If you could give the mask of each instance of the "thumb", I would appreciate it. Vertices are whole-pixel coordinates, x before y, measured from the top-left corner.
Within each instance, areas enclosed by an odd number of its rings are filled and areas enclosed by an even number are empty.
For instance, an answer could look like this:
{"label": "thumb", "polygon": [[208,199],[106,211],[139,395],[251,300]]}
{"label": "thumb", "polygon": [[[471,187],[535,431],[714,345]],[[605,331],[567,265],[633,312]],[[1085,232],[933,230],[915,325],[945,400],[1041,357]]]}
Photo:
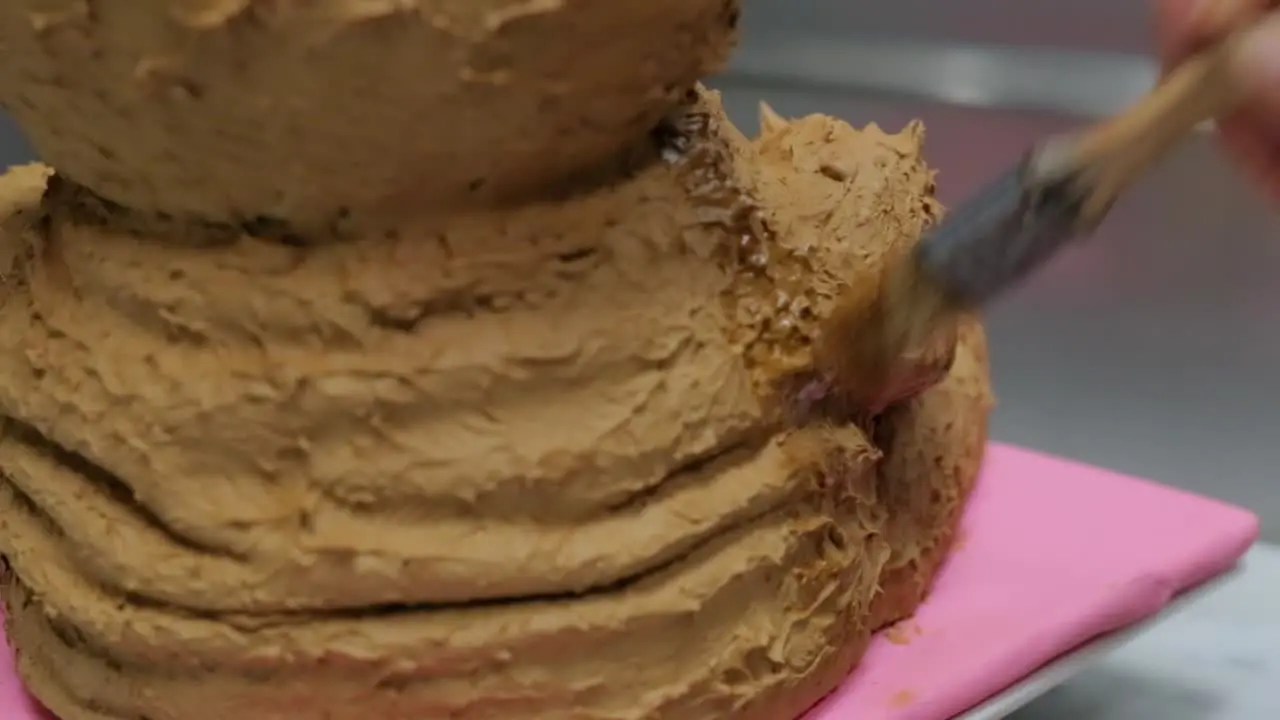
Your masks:
{"label": "thumb", "polygon": [[1166,67],[1175,63],[1192,51],[1199,40],[1201,34],[1194,21],[1197,7],[1202,4],[1194,0],[1154,0],[1155,27],[1160,59]]}
{"label": "thumb", "polygon": [[1263,13],[1276,0],[1155,0],[1156,35],[1159,43],[1160,57],[1166,69],[1176,64],[1204,46],[1225,35]]}
{"label": "thumb", "polygon": [[1267,120],[1277,122],[1276,133],[1280,136],[1280,12],[1269,16],[1256,27],[1249,30],[1241,45],[1236,61],[1237,80],[1241,84],[1252,112],[1260,115]]}

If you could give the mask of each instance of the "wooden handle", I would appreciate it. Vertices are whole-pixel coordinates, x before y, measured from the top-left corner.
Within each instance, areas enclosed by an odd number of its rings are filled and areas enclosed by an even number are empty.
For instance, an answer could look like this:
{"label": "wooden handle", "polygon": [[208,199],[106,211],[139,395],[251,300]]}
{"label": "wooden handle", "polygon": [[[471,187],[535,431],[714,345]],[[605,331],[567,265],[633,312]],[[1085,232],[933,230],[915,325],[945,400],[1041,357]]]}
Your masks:
{"label": "wooden handle", "polygon": [[1121,192],[1184,139],[1201,123],[1227,113],[1239,103],[1241,94],[1232,66],[1245,31],[1239,31],[1182,63],[1148,94],[1119,115],[1084,132],[1071,143],[1073,173],[1088,191],[1080,216],[1084,224],[1101,219]]}

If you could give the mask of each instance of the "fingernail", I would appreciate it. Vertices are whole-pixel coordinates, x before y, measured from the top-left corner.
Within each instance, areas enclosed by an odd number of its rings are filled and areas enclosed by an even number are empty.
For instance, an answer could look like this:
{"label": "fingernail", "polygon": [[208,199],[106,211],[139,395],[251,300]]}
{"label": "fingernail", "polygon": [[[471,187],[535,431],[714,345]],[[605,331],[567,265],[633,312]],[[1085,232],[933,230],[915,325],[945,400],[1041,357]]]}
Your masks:
{"label": "fingernail", "polygon": [[1280,111],[1280,16],[1272,16],[1248,31],[1248,35],[1244,38],[1237,57],[1240,79],[1251,98],[1268,107]]}

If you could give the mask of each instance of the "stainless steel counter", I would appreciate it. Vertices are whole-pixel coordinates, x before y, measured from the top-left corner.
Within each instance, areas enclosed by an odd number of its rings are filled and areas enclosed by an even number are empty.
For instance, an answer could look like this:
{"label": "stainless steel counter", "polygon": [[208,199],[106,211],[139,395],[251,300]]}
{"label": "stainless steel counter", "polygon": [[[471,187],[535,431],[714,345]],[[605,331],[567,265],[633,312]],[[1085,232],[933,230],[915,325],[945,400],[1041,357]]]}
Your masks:
{"label": "stainless steel counter", "polygon": [[1013,45],[1144,53],[1150,44],[1150,0],[1017,0],[891,0],[743,0],[746,43],[757,47],[780,35],[827,36],[842,38],[912,39],[932,41],[1009,44]]}
{"label": "stainless steel counter", "polygon": [[1280,591],[1280,548],[1259,544],[1244,559],[1238,572],[1197,600],[1173,611],[1072,679],[1007,717],[1011,720],[1257,720],[1280,717],[1280,695],[1274,691],[1280,680],[1280,624],[1275,623],[1272,598]]}

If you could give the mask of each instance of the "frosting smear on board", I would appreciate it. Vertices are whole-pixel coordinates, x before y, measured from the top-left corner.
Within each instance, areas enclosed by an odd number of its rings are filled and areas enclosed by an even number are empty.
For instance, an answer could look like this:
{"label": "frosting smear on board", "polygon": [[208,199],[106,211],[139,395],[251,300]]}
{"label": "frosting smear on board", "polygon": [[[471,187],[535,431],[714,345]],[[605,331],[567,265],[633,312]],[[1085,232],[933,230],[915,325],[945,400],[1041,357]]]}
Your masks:
{"label": "frosting smear on board", "polygon": [[[0,185],[0,416],[0,589],[23,680],[63,720],[547,718],[770,720],[798,715],[848,674],[874,630],[911,613],[945,552],[981,457],[989,399],[983,331],[972,317],[902,359],[901,382],[880,391],[888,410],[869,414],[822,372],[820,337],[837,329],[842,306],[870,299],[886,260],[907,248],[939,214],[917,124],[895,135],[818,116],[787,122],[766,110],[757,139],[733,129],[713,92],[689,89],[611,160],[610,173],[580,178],[567,193],[393,216],[315,232],[304,216],[272,222],[159,210],[101,182],[69,153],[67,163],[11,169]],[[250,3],[188,3],[215,19]],[[77,98],[73,86],[42,97]]]}

